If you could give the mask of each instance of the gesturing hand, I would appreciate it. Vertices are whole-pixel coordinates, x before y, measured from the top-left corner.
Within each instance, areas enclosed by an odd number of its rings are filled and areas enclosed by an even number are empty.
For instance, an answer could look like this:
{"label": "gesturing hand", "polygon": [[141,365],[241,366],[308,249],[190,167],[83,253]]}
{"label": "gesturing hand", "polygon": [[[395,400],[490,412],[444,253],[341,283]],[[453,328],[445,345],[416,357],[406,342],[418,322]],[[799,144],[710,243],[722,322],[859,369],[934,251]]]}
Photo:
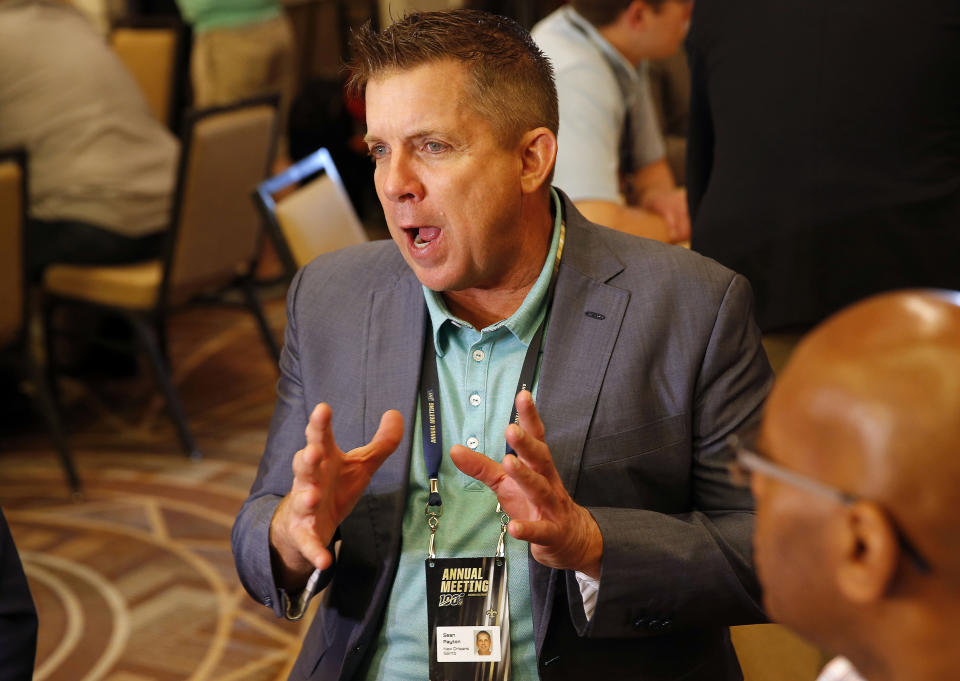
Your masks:
{"label": "gesturing hand", "polygon": [[306,431],[306,446],[295,454],[293,461],[294,479],[290,491],[280,502],[271,521],[270,542],[274,552],[274,567],[281,584],[288,588],[300,587],[314,567],[323,571],[332,564],[333,558],[328,548],[338,526],[353,508],[377,469],[396,448],[403,434],[403,421],[399,412],[392,410],[383,413],[378,429],[370,443],[344,453],[336,445],[331,426],[332,410],[326,403],[321,403],[313,410]]}
{"label": "gesturing hand", "polygon": [[506,428],[506,440],[518,456],[504,456],[502,464],[460,445],[453,446],[450,451],[452,461],[464,473],[486,484],[496,495],[503,509],[512,519],[507,530],[512,537],[530,542],[533,557],[540,563],[552,568],[576,570],[599,579],[603,547],[600,529],[589,511],[575,503],[563,486],[544,439],[545,431],[529,392],[523,390],[516,399],[520,425],[512,424]]}

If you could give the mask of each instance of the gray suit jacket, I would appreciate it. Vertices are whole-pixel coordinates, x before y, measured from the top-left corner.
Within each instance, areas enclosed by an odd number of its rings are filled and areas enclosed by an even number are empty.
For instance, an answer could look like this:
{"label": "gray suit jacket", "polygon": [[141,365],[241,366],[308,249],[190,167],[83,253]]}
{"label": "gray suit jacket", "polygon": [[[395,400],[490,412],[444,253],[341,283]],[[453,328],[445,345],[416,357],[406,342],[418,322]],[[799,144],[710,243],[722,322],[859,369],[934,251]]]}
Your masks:
{"label": "gray suit jacket", "polygon": [[[752,297],[745,279],[688,250],[633,237],[588,223],[564,196],[567,237],[542,358],[537,404],[558,471],[575,500],[591,510],[603,533],[604,551],[598,601],[592,621],[586,623],[574,575],[530,562],[531,600],[541,679],[583,679],[602,672],[604,679],[741,679],[725,626],[763,620],[751,559],[752,502],[747,491],[730,486],[724,460],[724,437],[756,419],[772,379],[752,315]],[[292,679],[353,679],[376,635],[397,567],[421,361],[425,308],[422,289],[392,242],[376,242],[322,256],[298,272],[288,295],[288,320],[276,409],[258,476],[234,526],[233,547],[240,577],[252,597],[283,614],[270,564],[268,525],[278,501],[291,488],[291,458],[303,445],[308,413],[320,400],[332,404],[334,435],[343,450],[369,442],[384,411],[394,408],[401,411],[408,432],[397,451],[387,459],[338,533],[342,543],[337,563],[321,577],[329,587],[291,675]]]}

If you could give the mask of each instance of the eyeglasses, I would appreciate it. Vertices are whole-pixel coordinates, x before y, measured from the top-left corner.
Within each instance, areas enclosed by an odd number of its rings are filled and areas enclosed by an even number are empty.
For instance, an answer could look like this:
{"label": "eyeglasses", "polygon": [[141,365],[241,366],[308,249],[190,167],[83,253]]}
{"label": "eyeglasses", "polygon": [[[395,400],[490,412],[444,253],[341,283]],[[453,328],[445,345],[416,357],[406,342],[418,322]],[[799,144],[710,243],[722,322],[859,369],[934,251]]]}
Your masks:
{"label": "eyeglasses", "polygon": [[[727,438],[727,443],[735,458],[728,464],[732,479],[738,485],[749,486],[753,474],[758,473],[778,480],[794,487],[831,500],[844,505],[849,505],[865,499],[786,468],[772,461],[769,457],[759,453],[753,442],[755,434],[743,436],[732,435]],[[921,573],[929,573],[931,569],[929,563],[910,541],[892,517],[887,513],[901,548],[908,558]]]}

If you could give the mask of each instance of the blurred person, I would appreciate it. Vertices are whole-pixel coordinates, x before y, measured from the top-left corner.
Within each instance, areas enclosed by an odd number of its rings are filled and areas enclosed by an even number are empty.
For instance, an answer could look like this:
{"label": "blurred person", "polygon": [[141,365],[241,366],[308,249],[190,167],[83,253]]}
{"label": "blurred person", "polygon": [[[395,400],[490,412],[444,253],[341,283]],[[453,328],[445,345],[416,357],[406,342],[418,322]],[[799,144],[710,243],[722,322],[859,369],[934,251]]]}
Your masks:
{"label": "blurred person", "polygon": [[934,681],[956,678],[960,664],[956,641],[960,612],[960,543],[957,492],[960,482],[960,292],[908,291],[878,295],[837,313],[811,332],[799,345],[773,389],[756,442],[741,444],[737,455],[740,468],[749,472],[757,504],[755,558],[769,615],[827,649],[843,654],[823,671],[821,680]]}
{"label": "blurred person", "polygon": [[193,28],[193,42],[190,64],[194,108],[228,105],[256,96],[277,92],[281,93],[279,155],[285,158],[287,117],[296,88],[293,31],[281,0],[176,0],[183,17]]}
{"label": "blurred person", "polygon": [[690,229],[685,191],[678,189],[666,157],[666,147],[658,123],[650,87],[649,61],[675,54],[686,33],[693,0],[576,0],[547,16],[533,28],[532,35],[554,65],[560,108],[559,149],[554,183],[570,195],[582,213],[592,221],[638,235],[673,242],[688,240]]}
{"label": "blurred person", "polygon": [[756,294],[759,327],[789,350],[801,333],[840,308],[872,294],[905,287],[960,288],[960,87],[960,1],[924,0],[911,4],[909,20],[903,16],[904,5],[894,0],[829,1],[697,0],[688,44],[692,81],[687,187],[693,222],[691,247],[749,278]]}
{"label": "blurred person", "polygon": [[[599,672],[609,679],[741,680],[727,625],[762,620],[751,564],[752,499],[729,480],[723,459],[726,435],[756,421],[772,378],[751,315],[750,292],[743,278],[691,252],[593,225],[549,182],[556,156],[557,102],[549,63],[523,28],[508,19],[470,10],[411,14],[378,34],[366,27],[354,40],[353,91],[365,93],[368,149],[375,162],[375,184],[393,238],[323,255],[298,272],[290,291],[277,404],[258,476],[233,528],[233,549],[238,571],[248,593],[279,616],[300,618],[314,594],[326,589],[291,675],[292,679],[473,678],[474,668],[451,662],[435,673],[439,619],[463,606],[476,619],[457,624],[487,630],[501,659],[480,663],[492,679],[580,679]],[[436,584],[437,571],[453,562],[452,574],[493,574],[469,583],[472,599],[461,582]],[[470,637],[450,633],[469,655]]]}
{"label": "blurred person", "polygon": [[685,52],[681,50],[670,56],[660,59],[650,60],[649,69],[651,88],[660,126],[666,148],[666,158],[677,184],[682,186],[685,182],[686,172],[685,168],[689,125],[690,75]]}
{"label": "blurred person", "polygon": [[0,681],[30,681],[33,676],[37,644],[38,620],[32,596],[24,572],[23,567],[4,515],[0,510]]}
{"label": "blurred person", "polygon": [[49,263],[114,264],[154,258],[161,252],[164,231],[169,223],[178,152],[178,141],[153,117],[137,83],[85,17],[77,9],[56,0],[0,0],[0,148],[23,146],[28,152],[29,222],[27,231],[29,267],[35,279]]}

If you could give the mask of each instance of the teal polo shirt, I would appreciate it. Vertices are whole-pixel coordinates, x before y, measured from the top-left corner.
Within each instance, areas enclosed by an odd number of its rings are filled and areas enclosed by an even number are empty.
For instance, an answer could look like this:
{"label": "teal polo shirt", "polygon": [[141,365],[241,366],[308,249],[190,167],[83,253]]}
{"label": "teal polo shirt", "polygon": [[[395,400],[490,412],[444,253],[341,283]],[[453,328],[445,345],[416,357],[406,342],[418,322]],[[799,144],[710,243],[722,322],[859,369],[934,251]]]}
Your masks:
{"label": "teal polo shirt", "polygon": [[[547,313],[546,300],[560,238],[561,207],[558,195],[552,191],[555,219],[551,244],[540,275],[516,313],[479,331],[450,313],[441,295],[423,287],[433,333],[440,388],[440,403],[444,456],[440,467],[439,482],[444,511],[436,537],[436,553],[439,558],[494,556],[499,534],[496,497],[488,487],[458,471],[448,456],[450,445],[460,443],[500,462],[505,454],[504,431],[509,422],[522,363],[533,336]],[[408,495],[403,522],[399,565],[366,679],[428,680],[429,634],[427,624],[425,569],[429,534],[424,513],[428,498],[428,477],[424,460],[420,409],[418,405],[414,428]],[[511,645],[511,679],[537,679],[537,665],[529,587],[528,544],[506,535]],[[532,384],[535,396],[540,372]]]}

